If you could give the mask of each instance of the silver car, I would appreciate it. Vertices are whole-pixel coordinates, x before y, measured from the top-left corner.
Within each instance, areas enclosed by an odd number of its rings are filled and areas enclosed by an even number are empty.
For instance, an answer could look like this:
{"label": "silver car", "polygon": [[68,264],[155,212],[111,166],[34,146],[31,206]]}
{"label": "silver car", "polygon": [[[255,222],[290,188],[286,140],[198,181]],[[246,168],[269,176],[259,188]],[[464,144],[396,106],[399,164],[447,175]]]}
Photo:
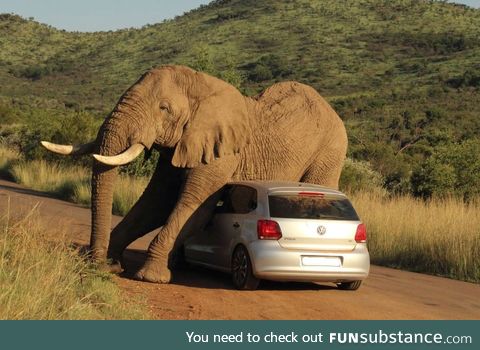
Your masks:
{"label": "silver car", "polygon": [[256,289],[261,279],[280,281],[335,282],[340,289],[349,290],[356,290],[368,275],[370,262],[366,241],[366,230],[347,197],[341,192],[313,184],[257,181],[228,183],[221,191],[213,217],[203,230],[187,239],[184,245],[184,254],[187,262],[231,273],[234,285],[239,289]]}

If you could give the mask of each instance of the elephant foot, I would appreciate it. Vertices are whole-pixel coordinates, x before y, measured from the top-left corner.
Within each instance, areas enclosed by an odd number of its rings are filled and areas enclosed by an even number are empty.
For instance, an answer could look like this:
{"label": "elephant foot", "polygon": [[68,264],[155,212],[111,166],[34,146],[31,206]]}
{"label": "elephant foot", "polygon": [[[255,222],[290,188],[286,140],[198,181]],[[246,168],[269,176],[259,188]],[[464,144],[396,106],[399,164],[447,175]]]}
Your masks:
{"label": "elephant foot", "polygon": [[171,278],[171,271],[164,265],[157,261],[147,261],[144,266],[134,275],[134,279],[142,281],[145,281],[153,283],[159,283],[166,284],[170,282]]}
{"label": "elephant foot", "polygon": [[101,264],[98,265],[99,270],[102,271],[114,274],[119,274],[123,272],[124,270],[120,262],[121,261],[116,260],[118,261],[105,262]]}

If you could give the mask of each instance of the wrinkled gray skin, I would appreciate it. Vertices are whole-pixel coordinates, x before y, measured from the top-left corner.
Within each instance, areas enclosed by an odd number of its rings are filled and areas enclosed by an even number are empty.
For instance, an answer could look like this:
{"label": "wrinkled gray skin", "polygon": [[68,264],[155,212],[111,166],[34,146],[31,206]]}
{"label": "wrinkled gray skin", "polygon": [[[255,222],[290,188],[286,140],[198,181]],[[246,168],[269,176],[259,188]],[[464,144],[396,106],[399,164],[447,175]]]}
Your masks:
{"label": "wrinkled gray skin", "polygon": [[113,191],[117,168],[94,161],[92,180],[92,218],[91,249],[97,261],[113,260],[112,271],[120,269],[122,252],[130,243],[154,229],[160,228],[156,237],[150,244],[147,261],[134,277],[151,282],[168,283],[171,277],[168,262],[169,255],[183,226],[204,200],[230,180],[271,180],[302,181],[337,188],[347,148],[347,137],[343,123],[326,101],[312,88],[296,82],[277,83],[255,98],[245,97],[234,87],[223,81],[183,66],[167,66],[148,71],[123,95],[100,129],[95,144],[94,153],[110,156],[119,154],[133,144],[140,143],[148,149],[153,147],[161,152],[155,173],[142,196],[121,222],[110,232]]}

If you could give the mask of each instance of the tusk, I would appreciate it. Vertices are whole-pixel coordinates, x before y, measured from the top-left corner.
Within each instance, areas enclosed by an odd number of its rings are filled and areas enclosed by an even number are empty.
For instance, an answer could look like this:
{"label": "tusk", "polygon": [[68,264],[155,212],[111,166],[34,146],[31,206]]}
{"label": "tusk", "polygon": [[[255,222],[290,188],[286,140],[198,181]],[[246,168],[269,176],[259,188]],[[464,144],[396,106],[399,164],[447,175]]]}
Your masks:
{"label": "tusk", "polygon": [[93,153],[95,143],[94,141],[87,143],[79,145],[64,145],[56,144],[46,141],[41,141],[42,146],[43,146],[48,150],[52,152],[64,155],[80,155],[89,154]]}
{"label": "tusk", "polygon": [[135,159],[144,150],[144,146],[138,143],[131,146],[124,152],[114,156],[104,156],[96,154],[93,154],[93,157],[98,161],[107,165],[117,166],[122,165],[129,163]]}

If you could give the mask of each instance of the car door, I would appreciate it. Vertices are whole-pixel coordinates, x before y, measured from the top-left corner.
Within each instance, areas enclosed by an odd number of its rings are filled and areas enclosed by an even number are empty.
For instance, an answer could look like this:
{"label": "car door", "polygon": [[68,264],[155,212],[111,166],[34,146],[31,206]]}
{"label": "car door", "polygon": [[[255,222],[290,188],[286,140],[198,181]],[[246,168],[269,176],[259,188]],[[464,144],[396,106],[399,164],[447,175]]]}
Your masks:
{"label": "car door", "polygon": [[206,226],[200,237],[198,237],[195,243],[196,255],[201,261],[204,264],[224,270],[228,270],[230,267],[232,245],[238,241],[238,237],[242,234],[242,228],[245,215],[249,213],[256,208],[257,202],[257,197],[256,190],[250,186],[242,185],[227,185],[224,189],[221,197],[216,206],[215,212],[211,220]]}

